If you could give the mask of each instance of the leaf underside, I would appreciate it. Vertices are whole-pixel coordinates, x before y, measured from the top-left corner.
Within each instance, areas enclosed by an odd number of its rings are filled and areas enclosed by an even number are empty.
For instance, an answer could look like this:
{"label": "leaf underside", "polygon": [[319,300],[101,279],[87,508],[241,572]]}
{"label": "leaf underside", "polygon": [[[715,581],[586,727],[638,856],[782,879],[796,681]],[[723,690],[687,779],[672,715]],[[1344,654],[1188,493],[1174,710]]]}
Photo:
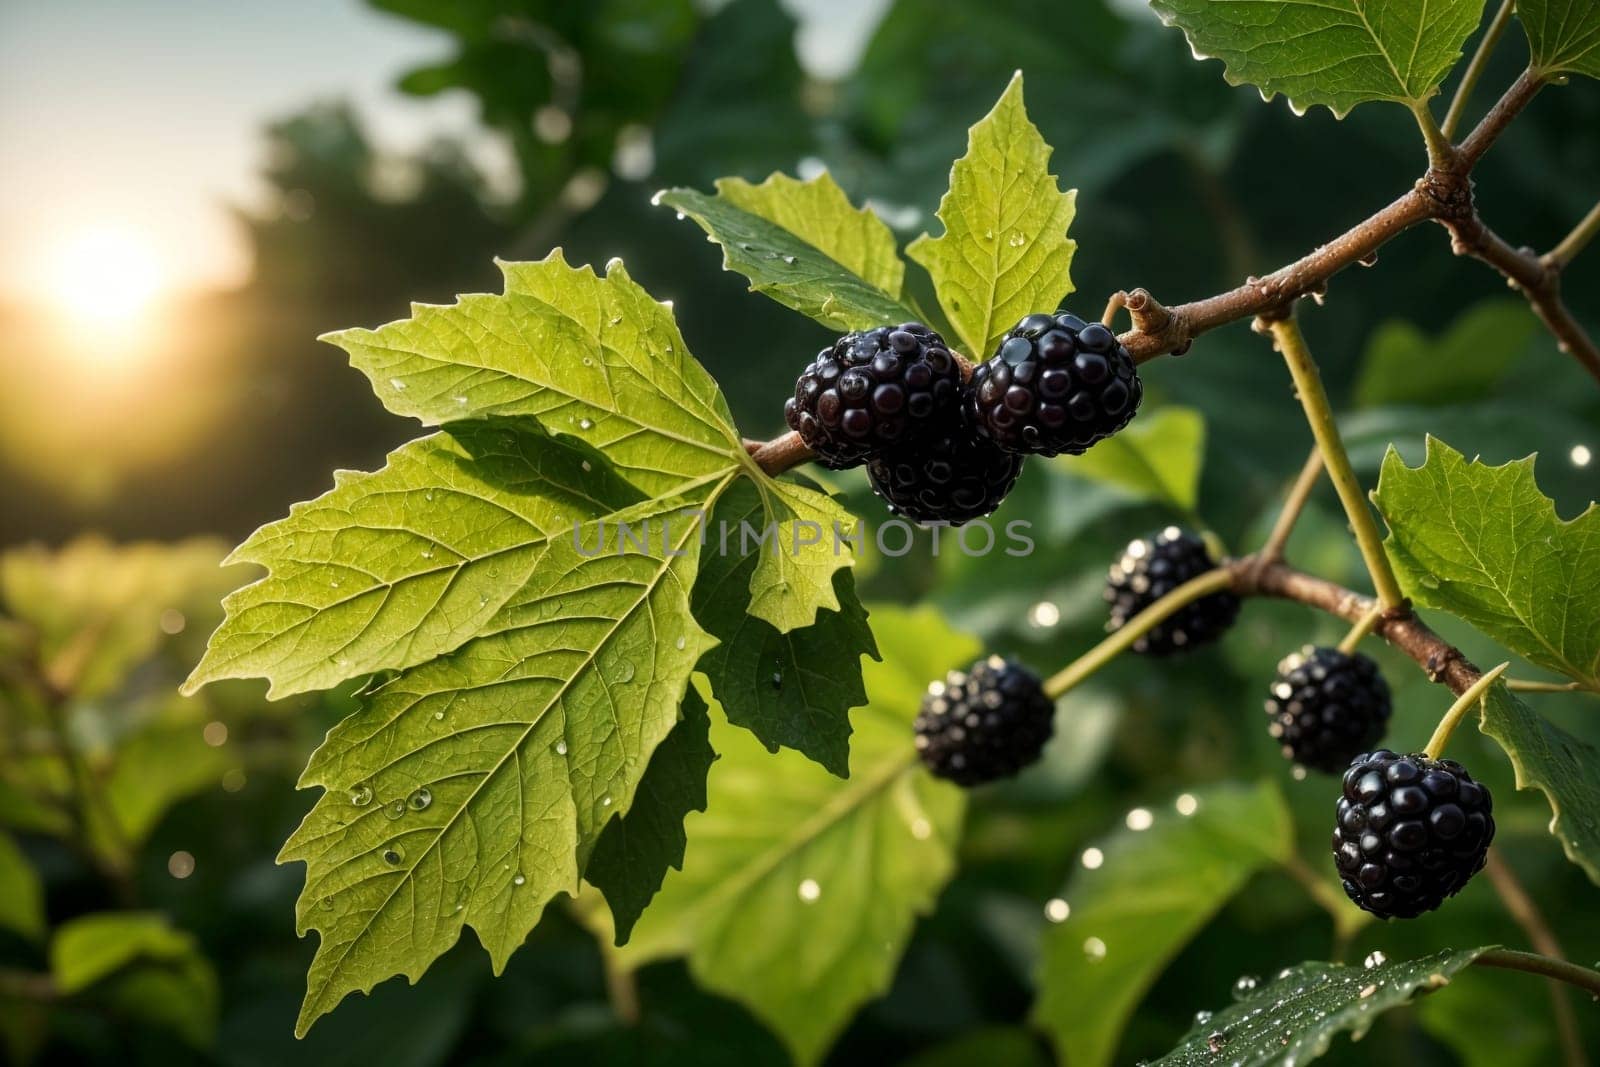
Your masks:
{"label": "leaf underside", "polygon": [[1570,72],[1600,79],[1600,5],[1591,0],[1518,0],[1517,15],[1528,36],[1534,69],[1546,75]]}
{"label": "leaf underside", "polygon": [[1196,57],[1222,59],[1229,84],[1253,84],[1267,101],[1282,93],[1297,113],[1322,104],[1341,117],[1357,104],[1381,99],[1416,106],[1430,98],[1461,55],[1463,45],[1482,18],[1483,0],[1228,0],[1151,0],[1152,7],[1165,24],[1182,28]]}

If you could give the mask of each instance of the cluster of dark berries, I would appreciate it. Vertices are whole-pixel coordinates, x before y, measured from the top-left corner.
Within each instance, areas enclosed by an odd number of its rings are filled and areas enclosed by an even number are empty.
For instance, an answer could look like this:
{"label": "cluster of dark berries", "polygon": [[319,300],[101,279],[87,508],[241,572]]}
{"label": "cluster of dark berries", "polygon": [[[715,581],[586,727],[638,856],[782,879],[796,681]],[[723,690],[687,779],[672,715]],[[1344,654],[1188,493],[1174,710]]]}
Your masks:
{"label": "cluster of dark berries", "polygon": [[951,671],[944,680],[931,683],[914,723],[916,747],[924,763],[935,774],[967,787],[1013,775],[1037,760],[1053,731],[1053,703],[1044,692],[1040,679],[1026,668],[997,656],[990,656],[965,671]]}
{"label": "cluster of dark berries", "polygon": [[1373,660],[1361,654],[1347,654],[1335,648],[1309,646],[1285,658],[1280,664],[1264,708],[1271,719],[1268,732],[1282,744],[1284,755],[1299,765],[1332,774],[1345,769],[1352,758],[1373,748],[1383,738],[1392,709],[1389,689]]}
{"label": "cluster of dark berries", "polygon": [[1434,909],[1459,890],[1483,867],[1495,830],[1490,792],[1455,761],[1381,750],[1357,755],[1345,772],[1332,841],[1333,852],[1344,890],[1355,904],[1381,918],[1410,918]]}
{"label": "cluster of dark berries", "polygon": [[1027,454],[1078,453],[1126,425],[1138,406],[1143,392],[1132,359],[1108,328],[1062,313],[1029,315],[1005,337],[997,352],[964,383],[958,361],[940,335],[918,322],[845,335],[818,355],[801,374],[785,410],[786,421],[825,466],[839,470],[867,463],[870,483],[892,512],[918,522],[957,525],[993,513],[1013,486]]}
{"label": "cluster of dark berries", "polygon": [[[1166,594],[1217,566],[1202,538],[1176,527],[1168,527],[1155,536],[1131,542],[1110,569],[1104,596],[1110,607],[1109,630],[1116,631]],[[1163,656],[1217,641],[1235,621],[1240,607],[1239,597],[1225,589],[1190,602],[1138,637],[1132,647],[1138,653]]]}

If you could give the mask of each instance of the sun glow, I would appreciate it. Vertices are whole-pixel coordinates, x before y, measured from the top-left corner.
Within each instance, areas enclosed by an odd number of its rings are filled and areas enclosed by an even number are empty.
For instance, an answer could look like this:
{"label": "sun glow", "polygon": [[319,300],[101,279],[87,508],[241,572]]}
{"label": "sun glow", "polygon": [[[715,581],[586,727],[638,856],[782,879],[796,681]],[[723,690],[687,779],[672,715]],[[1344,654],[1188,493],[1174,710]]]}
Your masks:
{"label": "sun glow", "polygon": [[148,240],[134,231],[110,226],[87,229],[66,239],[58,247],[47,265],[46,290],[54,306],[77,322],[96,325],[122,325],[145,314],[168,286],[167,273]]}

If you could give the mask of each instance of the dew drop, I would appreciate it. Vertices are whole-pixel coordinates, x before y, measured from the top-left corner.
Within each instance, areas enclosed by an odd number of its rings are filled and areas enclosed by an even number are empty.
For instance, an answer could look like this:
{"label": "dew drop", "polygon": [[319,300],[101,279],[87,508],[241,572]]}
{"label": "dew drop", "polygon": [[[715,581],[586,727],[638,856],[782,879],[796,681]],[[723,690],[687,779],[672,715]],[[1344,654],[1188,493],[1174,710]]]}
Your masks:
{"label": "dew drop", "polygon": [[1384,964],[1387,958],[1382,951],[1375,950],[1366,956],[1363,962],[1364,969],[1372,969],[1378,967]]}
{"label": "dew drop", "polygon": [[783,255],[781,258],[784,263],[788,265],[793,265],[797,262],[797,258],[793,255]]}
{"label": "dew drop", "polygon": [[1195,1026],[1204,1026],[1209,1024],[1213,1017],[1213,1012],[1206,1010],[1200,1010],[1195,1013],[1194,1022]]}
{"label": "dew drop", "polygon": [[569,750],[566,740],[560,740],[554,746],[554,750],[557,755],[566,756]]}
{"label": "dew drop", "polygon": [[675,642],[675,648],[680,651],[685,649],[686,645],[686,637],[680,635]]}
{"label": "dew drop", "polygon": [[1023,246],[1027,240],[1026,236],[1019,231],[1012,234],[1007,241],[1008,245],[1015,248]]}
{"label": "dew drop", "polygon": [[392,821],[397,820],[403,817],[407,809],[405,800],[402,798],[398,798],[393,801],[386,804],[384,810],[386,817]]}
{"label": "dew drop", "polygon": [[399,391],[404,391],[407,387],[407,383],[403,380],[399,378],[390,378],[389,383],[394,390]]}
{"label": "dew drop", "polygon": [[611,670],[611,680],[616,683],[623,684],[630,682],[635,676],[636,670],[632,660],[619,660]]}
{"label": "dew drop", "polygon": [[1256,990],[1259,984],[1259,979],[1254,975],[1247,974],[1239,977],[1234,983],[1232,989],[1232,995],[1237,1000],[1245,999]]}
{"label": "dew drop", "polygon": [[404,860],[404,851],[396,847],[384,850],[383,858],[386,863],[392,866],[398,865]]}
{"label": "dew drop", "polygon": [[526,884],[526,879],[524,875],[519,872],[512,878],[513,885],[520,887]]}
{"label": "dew drop", "polygon": [[913,837],[918,840],[927,840],[932,834],[932,830],[931,823],[925,818],[918,817],[910,824],[910,830]]}
{"label": "dew drop", "polygon": [[364,807],[370,804],[373,798],[373,791],[370,785],[362,782],[350,790],[349,798],[352,805],[358,807]]}
{"label": "dew drop", "polygon": [[611,317],[609,321],[611,326],[615,326],[621,324],[623,321],[623,315],[618,314]]}
{"label": "dew drop", "polygon": [[459,406],[466,406],[468,403],[468,397],[464,395],[458,395],[453,398],[455,403]]}
{"label": "dew drop", "polygon": [[821,891],[819,883],[813,879],[808,878],[799,883],[798,894],[800,900],[806,903],[812,903],[820,899]]}
{"label": "dew drop", "polygon": [[423,787],[415,790],[406,798],[406,805],[413,811],[425,811],[431,804],[433,799],[430,789]]}
{"label": "dew drop", "polygon": [[1062,923],[1070,916],[1070,904],[1062,898],[1053,898],[1047,902],[1044,908],[1045,918],[1052,923]]}
{"label": "dew drop", "polygon": [[994,233],[992,229],[986,229],[984,232],[984,240],[994,240]]}
{"label": "dew drop", "polygon": [[594,425],[593,421],[588,418],[581,418],[578,423],[579,428],[586,431],[592,429]]}
{"label": "dew drop", "polygon": [[422,558],[427,559],[432,559],[434,556],[434,549],[430,547],[422,550],[421,553]]}
{"label": "dew drop", "polygon": [[437,721],[442,721],[445,717],[445,712],[441,710],[435,712],[433,717]]}
{"label": "dew drop", "polygon": [[331,911],[333,908],[333,902],[332,898],[326,897],[320,901],[319,906],[323,911]]}
{"label": "dew drop", "polygon": [[771,683],[774,689],[781,689],[783,685],[783,675],[780,669],[772,673],[771,678]]}
{"label": "dew drop", "polygon": [[1083,948],[1086,958],[1091,962],[1099,962],[1105,958],[1107,951],[1106,943],[1098,937],[1088,937],[1083,944]]}
{"label": "dew drop", "polygon": [[588,460],[583,460],[580,465],[582,470],[587,473],[592,471],[592,463]]}
{"label": "dew drop", "polygon": [[612,798],[608,793],[601,798],[602,807],[610,807],[612,803]]}

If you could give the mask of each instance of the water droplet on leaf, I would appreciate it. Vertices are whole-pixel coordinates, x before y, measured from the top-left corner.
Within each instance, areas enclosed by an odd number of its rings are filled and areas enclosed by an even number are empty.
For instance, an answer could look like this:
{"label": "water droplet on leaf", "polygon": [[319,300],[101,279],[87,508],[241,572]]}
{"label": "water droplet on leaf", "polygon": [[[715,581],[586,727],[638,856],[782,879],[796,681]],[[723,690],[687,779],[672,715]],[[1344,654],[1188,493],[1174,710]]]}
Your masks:
{"label": "water droplet on leaf", "polygon": [[407,797],[406,804],[411,810],[418,811],[426,810],[431,804],[433,799],[430,789],[423,787],[415,790]]}
{"label": "water droplet on leaf", "polygon": [[351,804],[357,807],[364,807],[371,803],[373,796],[373,791],[370,785],[363,783],[352,788],[349,795]]}

